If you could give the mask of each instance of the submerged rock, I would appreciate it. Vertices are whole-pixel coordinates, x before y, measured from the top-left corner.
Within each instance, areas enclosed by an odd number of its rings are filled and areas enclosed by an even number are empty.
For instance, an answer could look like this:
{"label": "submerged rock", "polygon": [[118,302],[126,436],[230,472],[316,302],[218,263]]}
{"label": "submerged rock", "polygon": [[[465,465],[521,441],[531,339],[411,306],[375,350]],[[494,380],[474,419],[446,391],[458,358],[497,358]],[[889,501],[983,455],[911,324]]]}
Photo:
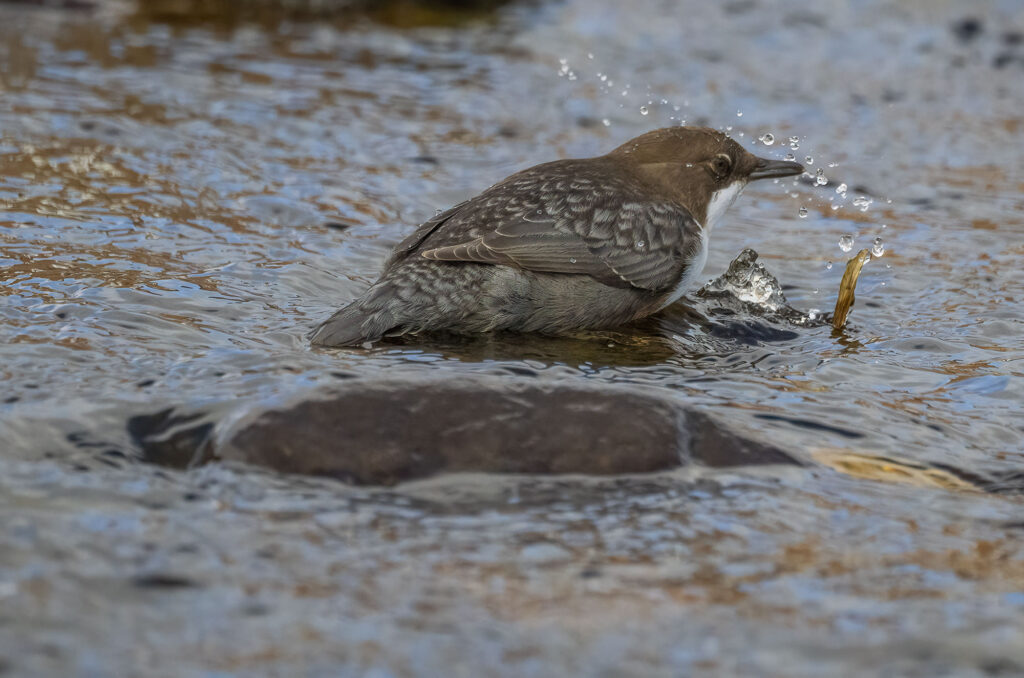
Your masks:
{"label": "submerged rock", "polygon": [[754,441],[733,432],[713,417],[683,407],[671,397],[633,387],[568,385],[512,378],[474,377],[450,379],[394,380],[352,380],[330,390],[316,391],[292,405],[262,412],[227,435],[215,452],[218,458],[264,466],[281,472],[329,476],[360,484],[390,484],[445,472],[473,472],[604,475],[661,471],[692,462],[713,466],[786,463],[799,464],[791,455],[769,444]]}
{"label": "submerged rock", "polygon": [[168,467],[183,469],[188,467],[204,456],[215,423],[206,420],[200,413],[180,414],[171,409],[166,409],[152,414],[135,415],[128,419],[127,430],[133,442],[142,452],[143,457],[146,461]]}

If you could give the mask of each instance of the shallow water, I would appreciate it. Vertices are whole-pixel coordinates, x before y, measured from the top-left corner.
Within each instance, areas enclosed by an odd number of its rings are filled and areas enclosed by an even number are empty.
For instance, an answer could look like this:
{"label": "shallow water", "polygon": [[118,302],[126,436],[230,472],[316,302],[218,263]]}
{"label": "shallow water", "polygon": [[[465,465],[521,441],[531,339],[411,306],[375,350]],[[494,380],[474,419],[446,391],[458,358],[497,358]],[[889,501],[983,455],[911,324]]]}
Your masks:
{"label": "shallow water", "polygon": [[[1014,1],[971,3],[980,32],[963,23],[968,7],[936,2],[853,2],[807,10],[781,3],[572,2],[516,6],[457,25],[397,29],[365,20],[165,23],[113,3],[85,12],[0,5],[0,434],[0,673],[104,675],[115,660],[143,669],[186,655],[180,673],[380,674],[595,675],[618,666],[645,673],[855,674],[882,666],[929,675],[1023,671],[1024,561],[1019,496],[978,492],[978,478],[1012,491],[1024,461],[1024,244],[1024,158],[1020,153],[1024,19]],[[417,223],[520,168],[545,160],[601,153],[636,134],[680,120],[725,127],[760,155],[810,157],[828,179],[751,186],[713,236],[706,276],[712,279],[747,245],[757,250],[797,308],[831,309],[845,260],[839,237],[854,234],[854,252],[881,236],[886,253],[865,267],[848,329],[798,328],[761,340],[694,328],[682,306],[626,338],[442,340],[383,345],[368,351],[310,351],[304,332],[373,281],[389,248]],[[137,463],[126,419],[174,407],[231,421],[258,403],[277,402],[345,373],[374,374],[532,371],[548,379],[625,382],[663,389],[815,464],[806,469],[679,473],[604,482],[458,475],[384,493],[218,465],[183,473]]]}

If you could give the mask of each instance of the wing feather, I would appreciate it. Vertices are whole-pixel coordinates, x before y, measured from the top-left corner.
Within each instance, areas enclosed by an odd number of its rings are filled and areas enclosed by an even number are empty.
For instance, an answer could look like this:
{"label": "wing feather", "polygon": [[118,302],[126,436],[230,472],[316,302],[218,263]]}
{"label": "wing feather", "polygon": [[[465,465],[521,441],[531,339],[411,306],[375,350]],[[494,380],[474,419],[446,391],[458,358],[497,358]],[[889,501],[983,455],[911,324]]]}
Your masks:
{"label": "wing feather", "polygon": [[680,280],[690,252],[700,236],[700,228],[684,206],[651,195],[650,189],[629,176],[612,173],[591,161],[563,161],[535,167],[513,176],[463,204],[438,218],[436,223],[428,222],[403,243],[408,254],[418,249],[421,256],[438,261],[459,261],[515,266],[529,271],[586,275],[610,285],[659,291],[673,287]]}

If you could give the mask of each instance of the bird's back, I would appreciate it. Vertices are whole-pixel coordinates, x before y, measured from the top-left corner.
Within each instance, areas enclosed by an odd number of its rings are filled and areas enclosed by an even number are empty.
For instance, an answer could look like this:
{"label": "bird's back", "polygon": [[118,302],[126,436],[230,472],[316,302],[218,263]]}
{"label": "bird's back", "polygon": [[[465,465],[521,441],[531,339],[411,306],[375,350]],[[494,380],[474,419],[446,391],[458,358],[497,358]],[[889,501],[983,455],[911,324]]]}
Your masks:
{"label": "bird's back", "polygon": [[330,318],[312,335],[315,343],[338,345],[373,341],[387,333],[415,332],[431,328],[482,331],[505,327],[552,332],[621,323],[651,308],[657,298],[676,286],[689,259],[701,249],[700,229],[685,207],[670,200],[628,168],[605,157],[554,161],[523,170],[425,222],[395,248],[380,279],[363,296]]}

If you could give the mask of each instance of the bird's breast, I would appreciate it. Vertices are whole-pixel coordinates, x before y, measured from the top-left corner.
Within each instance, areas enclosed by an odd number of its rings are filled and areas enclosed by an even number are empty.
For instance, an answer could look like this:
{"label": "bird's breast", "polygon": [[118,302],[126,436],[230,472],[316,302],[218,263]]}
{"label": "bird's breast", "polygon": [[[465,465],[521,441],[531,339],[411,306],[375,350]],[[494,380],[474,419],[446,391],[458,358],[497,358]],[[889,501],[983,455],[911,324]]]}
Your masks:
{"label": "bird's breast", "polygon": [[679,299],[699,280],[708,256],[708,240],[711,232],[745,187],[747,182],[737,181],[715,192],[708,204],[705,220],[699,232],[699,242],[687,261],[680,279],[678,283],[664,299],[660,308],[665,308]]}
{"label": "bird's breast", "polygon": [[700,232],[697,246],[692,252],[689,258],[685,263],[681,277],[677,284],[661,303],[659,310],[670,305],[679,299],[699,280],[708,256],[708,234],[703,228]]}

